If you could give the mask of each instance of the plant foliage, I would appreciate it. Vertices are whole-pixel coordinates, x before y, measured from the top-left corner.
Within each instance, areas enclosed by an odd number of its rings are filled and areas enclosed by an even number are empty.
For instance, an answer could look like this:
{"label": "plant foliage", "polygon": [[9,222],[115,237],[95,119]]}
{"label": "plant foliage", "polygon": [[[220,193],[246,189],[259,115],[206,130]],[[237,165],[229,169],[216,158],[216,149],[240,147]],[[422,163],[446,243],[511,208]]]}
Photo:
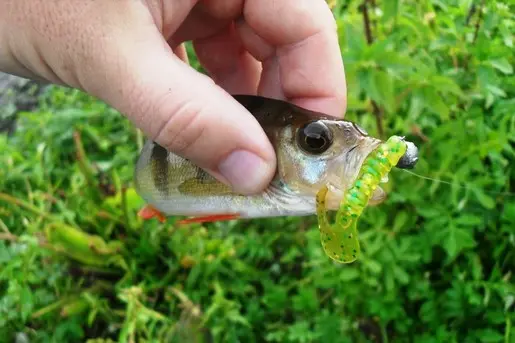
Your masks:
{"label": "plant foliage", "polygon": [[124,117],[106,105],[78,91],[51,86],[41,97],[36,110],[18,113],[15,134],[0,137],[0,341],[17,342],[383,342],[515,342],[514,316],[515,218],[515,98],[514,55],[515,7],[501,1],[441,0],[344,1],[334,7],[346,70],[349,93],[346,118],[357,122],[375,136],[405,135],[419,146],[421,158],[414,172],[449,183],[426,180],[402,171],[392,171],[386,204],[366,209],[360,224],[363,259],[349,265],[334,264],[323,254],[314,217],[237,221],[204,225],[176,226],[172,217],[165,225],[155,221],[143,222],[135,215],[143,203],[132,187],[133,168],[143,137]]}

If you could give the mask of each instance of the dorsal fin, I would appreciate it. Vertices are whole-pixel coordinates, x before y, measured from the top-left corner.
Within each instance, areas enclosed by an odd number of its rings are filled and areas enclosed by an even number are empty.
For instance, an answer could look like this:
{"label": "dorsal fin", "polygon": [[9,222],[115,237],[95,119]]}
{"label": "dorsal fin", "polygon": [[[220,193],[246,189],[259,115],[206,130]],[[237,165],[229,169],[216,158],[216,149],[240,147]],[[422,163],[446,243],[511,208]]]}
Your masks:
{"label": "dorsal fin", "polygon": [[306,122],[310,119],[330,119],[335,120],[336,118],[328,116],[322,113],[308,110],[297,106],[282,100],[275,99],[254,95],[233,95],[234,99],[238,101],[242,105],[253,115],[263,128],[274,126],[283,126]]}

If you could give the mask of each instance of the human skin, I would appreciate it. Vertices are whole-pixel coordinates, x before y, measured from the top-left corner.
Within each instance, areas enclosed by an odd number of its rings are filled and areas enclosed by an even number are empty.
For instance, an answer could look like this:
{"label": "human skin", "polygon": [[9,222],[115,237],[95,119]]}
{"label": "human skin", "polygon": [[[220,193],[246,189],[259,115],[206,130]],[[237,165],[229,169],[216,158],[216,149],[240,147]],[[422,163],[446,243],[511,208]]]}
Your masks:
{"label": "human skin", "polygon": [[[170,151],[189,159],[238,192],[250,195],[263,190],[274,175],[276,164],[273,148],[258,123],[230,94],[254,94],[286,100],[303,107],[339,117],[344,115],[346,103],[346,88],[344,70],[333,16],[324,0],[54,0],[0,0],[0,70],[17,75],[81,89],[111,105],[125,115],[150,138]],[[199,73],[189,66],[183,44],[192,40],[198,60],[209,73],[209,77]]]}

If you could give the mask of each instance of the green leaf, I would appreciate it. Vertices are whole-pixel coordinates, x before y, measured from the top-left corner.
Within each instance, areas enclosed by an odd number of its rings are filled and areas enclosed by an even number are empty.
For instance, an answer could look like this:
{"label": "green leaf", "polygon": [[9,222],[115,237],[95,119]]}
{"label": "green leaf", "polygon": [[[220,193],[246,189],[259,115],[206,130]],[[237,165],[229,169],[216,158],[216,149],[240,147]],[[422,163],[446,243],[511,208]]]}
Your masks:
{"label": "green leaf", "polygon": [[502,215],[502,218],[507,221],[515,224],[515,202],[510,202],[512,203],[505,203]]}
{"label": "green leaf", "polygon": [[267,333],[265,337],[267,342],[283,342],[286,340],[284,339],[287,333],[285,330],[279,330],[277,331],[271,331]]}
{"label": "green leaf", "polygon": [[345,37],[348,43],[349,49],[351,51],[358,54],[362,52],[365,48],[367,44],[365,38],[362,34],[362,31],[357,27],[362,27],[346,22],[344,27]]}
{"label": "green leaf", "polygon": [[399,12],[400,0],[390,0],[386,1],[383,1],[382,5],[383,7],[383,19],[385,22],[388,21],[393,18],[395,19],[397,16]]}
{"label": "green leaf", "polygon": [[436,88],[440,93],[450,93],[459,96],[464,96],[464,95],[459,85],[451,78],[443,76],[438,75],[431,77],[431,82],[432,86]]}
{"label": "green leaf", "polygon": [[460,216],[453,221],[455,224],[465,226],[478,226],[482,224],[483,224],[483,219],[479,217],[473,215],[467,214]]}
{"label": "green leaf", "polygon": [[358,278],[359,276],[359,272],[357,269],[353,268],[343,268],[339,273],[339,278],[342,282],[346,282],[354,280]]}
{"label": "green leaf", "polygon": [[476,188],[474,188],[474,195],[475,193],[477,199],[481,204],[484,207],[488,209],[493,209],[495,206],[495,201],[489,196],[480,189]]}
{"label": "green leaf", "polygon": [[426,87],[422,90],[425,98],[424,100],[427,108],[434,113],[439,115],[443,121],[449,119],[449,108],[434,88]]}
{"label": "green leaf", "polygon": [[395,108],[394,86],[395,87],[393,78],[387,73],[383,71],[376,71],[375,76],[374,83],[375,81],[375,86],[379,94],[378,101],[385,107],[388,112],[393,112]]}
{"label": "green leaf", "polygon": [[400,231],[405,226],[408,221],[408,213],[404,211],[397,213],[394,220],[393,226],[392,228],[394,232]]}
{"label": "green leaf", "polygon": [[443,239],[442,245],[449,255],[450,259],[453,259],[461,252],[466,249],[474,247],[476,243],[473,237],[471,229],[463,229],[450,224],[446,234],[442,237]]}
{"label": "green leaf", "polygon": [[411,97],[410,102],[408,115],[409,119],[413,121],[417,120],[422,111],[425,107],[425,102],[424,97],[421,91],[417,90],[415,91],[414,91]]}
{"label": "green leaf", "polygon": [[363,261],[364,266],[374,274],[378,274],[381,273],[382,269],[382,268],[381,264],[374,260],[368,259]]}
{"label": "green leaf", "polygon": [[475,333],[476,336],[481,342],[488,343],[502,342],[504,340],[504,336],[497,331],[490,329],[484,329],[482,330],[476,330]]}
{"label": "green leaf", "polygon": [[23,320],[27,320],[30,315],[32,312],[34,305],[33,293],[31,289],[29,287],[25,286],[20,288],[20,304],[21,312]]}
{"label": "green leaf", "polygon": [[6,264],[6,263],[10,261],[12,257],[10,255],[6,245],[5,245],[4,241],[0,241],[0,265]]}
{"label": "green leaf", "polygon": [[506,25],[501,25],[500,30],[501,33],[503,37],[504,44],[509,47],[512,48],[513,48],[513,37],[512,28],[508,28],[508,26]]}
{"label": "green leaf", "polygon": [[500,58],[498,59],[490,60],[488,61],[491,66],[500,71],[503,73],[508,75],[513,73],[513,67],[510,63],[506,58]]}
{"label": "green leaf", "polygon": [[297,321],[296,323],[289,327],[288,332],[288,337],[290,342],[306,343],[315,341],[319,334],[314,332],[310,327],[309,322],[305,321]]}
{"label": "green leaf", "polygon": [[410,277],[408,273],[403,269],[396,265],[394,265],[392,270],[396,278],[401,284],[405,284],[409,283]]}
{"label": "green leaf", "polygon": [[506,97],[507,94],[506,93],[504,90],[494,85],[489,84],[489,85],[486,86],[486,89],[492,94],[499,97]]}
{"label": "green leaf", "polygon": [[394,86],[393,79],[385,72],[381,70],[373,69],[367,69],[362,77],[361,82],[363,88],[368,96],[374,101],[381,106],[385,107],[387,111],[393,111],[395,106],[394,91]]}
{"label": "green leaf", "polygon": [[287,306],[288,301],[288,297],[286,289],[282,287],[272,285],[267,282],[265,287],[266,291],[262,299],[262,302],[273,311],[279,311]]}
{"label": "green leaf", "polygon": [[305,287],[299,289],[299,293],[293,297],[293,305],[296,310],[300,312],[306,311],[311,312],[318,310],[318,300],[316,290],[313,288],[303,288]]}
{"label": "green leaf", "polygon": [[481,65],[478,67],[477,74],[479,84],[482,89],[486,89],[488,85],[493,85],[497,83],[496,76],[494,70],[488,65]]}

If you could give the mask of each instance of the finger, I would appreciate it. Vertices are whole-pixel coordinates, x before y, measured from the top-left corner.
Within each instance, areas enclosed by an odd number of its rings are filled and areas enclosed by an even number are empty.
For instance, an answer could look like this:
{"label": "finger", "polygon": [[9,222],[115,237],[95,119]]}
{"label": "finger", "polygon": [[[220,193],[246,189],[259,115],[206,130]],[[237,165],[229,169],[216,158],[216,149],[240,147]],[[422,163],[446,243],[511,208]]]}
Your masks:
{"label": "finger", "polygon": [[[96,90],[96,94],[125,114],[152,139],[169,150],[189,159],[222,181],[231,185],[236,192],[247,194],[255,193],[264,189],[269,183],[275,171],[275,155],[272,147],[262,129],[252,116],[230,96],[207,77],[198,73],[177,58],[157,31],[139,29],[139,38],[133,35],[113,38],[114,45],[109,48],[110,63],[95,63],[107,77],[108,83],[96,83],[91,89]],[[111,80],[119,80],[119,86],[113,89]],[[112,68],[114,64],[122,67]]]}
{"label": "finger", "polygon": [[262,62],[262,73],[258,89],[258,94],[267,97],[283,100],[287,100],[282,87],[278,60],[275,54],[275,48],[268,43],[262,38],[256,34],[252,28],[243,20],[239,20],[236,25],[240,37],[246,49],[249,49],[250,54],[256,58],[257,60]]}
{"label": "finger", "polygon": [[181,44],[174,48],[173,49],[174,54],[180,59],[187,64],[189,64],[189,59],[187,53],[186,48],[184,43]]}
{"label": "finger", "polygon": [[204,12],[208,13],[211,17],[219,19],[231,20],[240,16],[241,16],[243,8],[244,0],[219,0],[215,1],[209,0],[200,0],[198,5]]}
{"label": "finger", "polygon": [[[256,41],[250,38],[259,37],[261,41],[274,48],[275,59],[274,63],[267,63],[263,70],[263,80],[273,79],[268,74],[278,73],[283,93],[289,100],[301,106],[339,116],[343,114],[346,104],[346,90],[344,69],[334,19],[325,1],[301,0],[285,0],[281,1],[267,0],[249,0],[245,3],[244,12],[245,21],[248,26],[247,31],[253,31],[254,35],[242,35],[243,44],[258,60],[267,54],[256,55]],[[267,88],[272,85],[263,84],[263,88]]]}
{"label": "finger", "polygon": [[[19,41],[33,41],[31,58],[24,61],[30,70],[39,70],[39,74],[51,79],[63,80],[66,84],[80,88],[103,100],[126,115],[149,137],[169,150],[189,159],[222,181],[232,185],[236,192],[246,194],[259,192],[268,185],[274,174],[276,161],[273,149],[261,127],[247,111],[209,78],[195,71],[176,56],[162,35],[160,23],[143,1],[125,1],[122,6],[116,1],[94,2],[71,0],[52,2],[39,2],[40,7],[26,5],[26,11],[20,11],[19,20],[32,19],[26,27],[33,28],[31,38]],[[175,23],[182,23],[194,4],[195,0],[167,2]],[[173,31],[173,25],[165,29]],[[44,16],[38,16],[45,9]]]}
{"label": "finger", "polygon": [[256,94],[261,72],[261,64],[252,57],[244,48],[232,24],[230,24],[212,36],[194,41],[195,50],[199,61],[208,72],[215,82],[231,94]]}

